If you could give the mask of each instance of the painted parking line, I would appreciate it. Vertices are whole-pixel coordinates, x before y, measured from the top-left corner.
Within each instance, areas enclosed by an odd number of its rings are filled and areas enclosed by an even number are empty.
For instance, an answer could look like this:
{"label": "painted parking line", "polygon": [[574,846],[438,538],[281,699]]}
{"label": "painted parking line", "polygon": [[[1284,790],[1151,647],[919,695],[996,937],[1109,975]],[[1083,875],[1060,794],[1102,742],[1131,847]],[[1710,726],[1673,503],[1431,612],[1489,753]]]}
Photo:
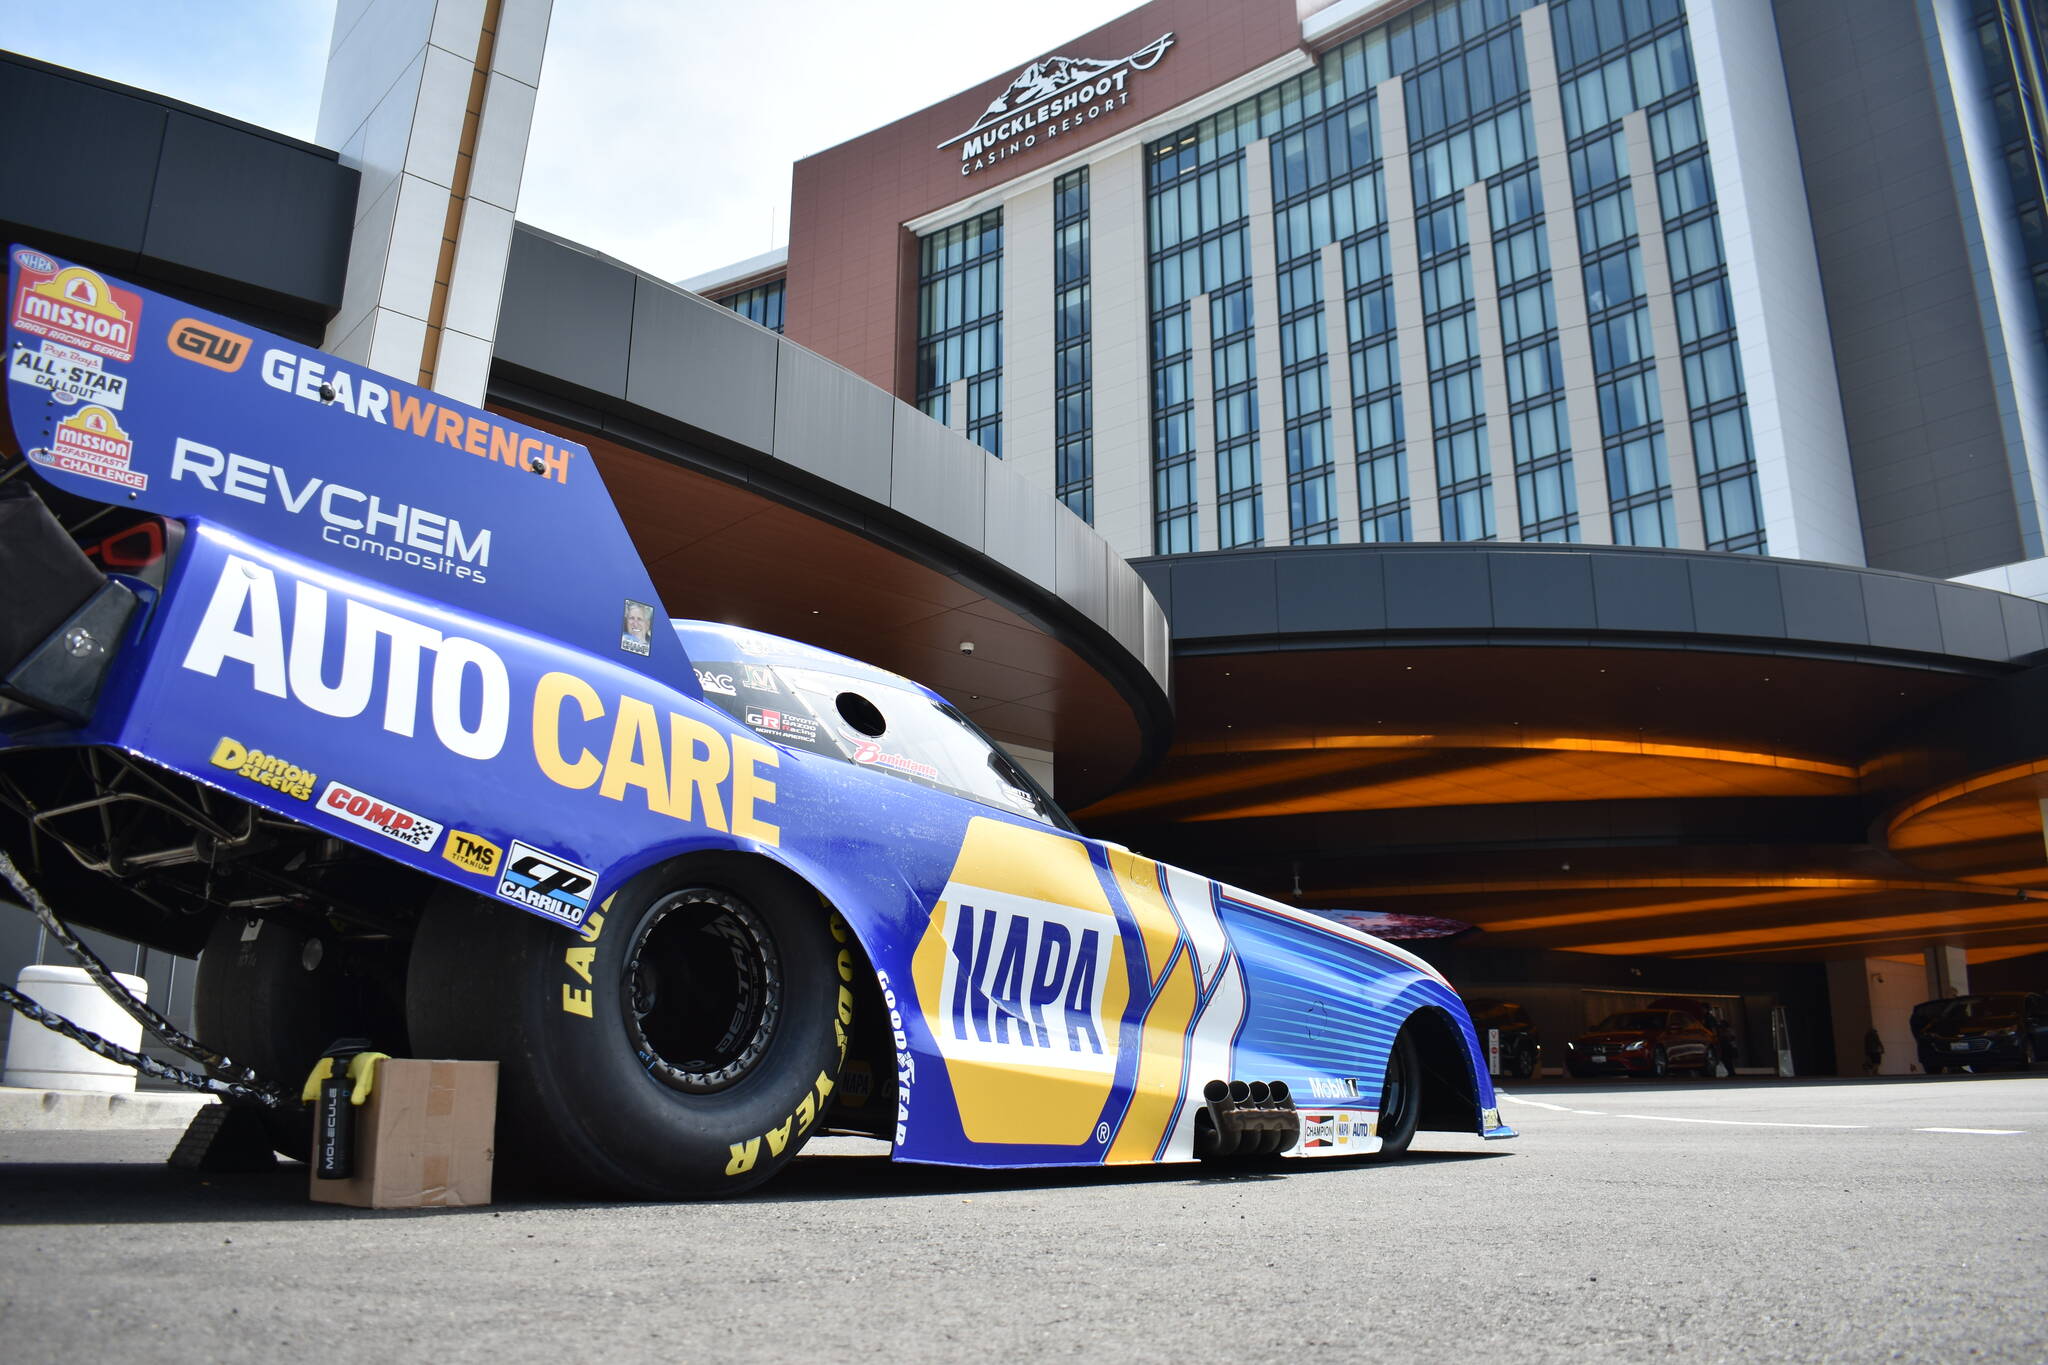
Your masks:
{"label": "painted parking line", "polygon": [[1496,1092],[1500,1100],[1566,1113],[1593,1116],[1609,1116],[1635,1120],[1703,1124],[1721,1126],[1842,1130],[1864,1130],[1870,1125],[1727,1120],[1704,1118],[1619,1113],[1575,1108],[1527,1099],[1502,1092]]}
{"label": "painted parking line", "polygon": [[[1624,1113],[1583,1109],[1535,1100],[1503,1092],[1496,1092],[1499,1099],[1505,1102],[1576,1115],[1614,1117],[1633,1120],[1726,1126],[1834,1130],[1867,1130],[1876,1125],[1736,1120],[1708,1118]],[[1944,1134],[2003,1136],[2025,1135],[2030,1130],[2017,1130],[1951,1127],[1920,1127],[1911,1131]]]}

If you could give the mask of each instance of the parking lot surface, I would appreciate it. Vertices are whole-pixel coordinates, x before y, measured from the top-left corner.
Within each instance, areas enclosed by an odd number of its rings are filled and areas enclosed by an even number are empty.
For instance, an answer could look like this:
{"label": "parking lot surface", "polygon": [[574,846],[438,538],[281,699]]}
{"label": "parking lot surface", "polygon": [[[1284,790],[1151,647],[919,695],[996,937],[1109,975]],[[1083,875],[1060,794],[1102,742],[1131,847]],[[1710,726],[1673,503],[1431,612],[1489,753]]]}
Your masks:
{"label": "parking lot surface", "polygon": [[479,1210],[380,1213],[306,1204],[303,1166],[255,1176],[199,1176],[162,1165],[177,1132],[0,1132],[0,1355],[13,1363],[140,1355],[155,1360],[899,1360],[1120,1358],[1270,1360],[2044,1360],[2048,1349],[2048,1076],[2015,1075],[1860,1081],[1700,1081],[1510,1086],[1502,1110],[1523,1136],[1507,1144],[1427,1134],[1404,1164],[1300,1163],[1226,1174],[1197,1168],[991,1173],[890,1165],[879,1143],[827,1139],[759,1194],[733,1203],[668,1205],[506,1204]]}

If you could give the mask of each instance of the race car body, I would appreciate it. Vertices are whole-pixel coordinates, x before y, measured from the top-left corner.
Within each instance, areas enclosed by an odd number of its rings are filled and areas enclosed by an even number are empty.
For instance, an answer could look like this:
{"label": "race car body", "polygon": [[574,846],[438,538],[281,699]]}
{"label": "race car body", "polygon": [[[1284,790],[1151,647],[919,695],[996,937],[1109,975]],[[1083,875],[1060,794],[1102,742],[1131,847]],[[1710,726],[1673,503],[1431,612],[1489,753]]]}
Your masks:
{"label": "race car body", "polygon": [[735,1192],[773,1173],[811,1133],[831,1128],[888,1137],[899,1160],[996,1167],[1166,1161],[1255,1152],[1311,1156],[1396,1152],[1419,1124],[1506,1137],[1468,1014],[1439,973],[1411,953],[1345,926],[1082,837],[1025,774],[940,696],[891,673],[784,639],[670,618],[586,451],[566,440],[19,246],[10,253],[7,399],[15,442],[0,530],[43,587],[5,608],[0,713],[0,842],[66,889],[88,868],[127,888],[97,922],[162,947],[207,945],[199,1013],[283,1070],[351,1031],[426,1055],[498,1057],[506,1066],[500,1147],[544,1179],[645,1195]]}

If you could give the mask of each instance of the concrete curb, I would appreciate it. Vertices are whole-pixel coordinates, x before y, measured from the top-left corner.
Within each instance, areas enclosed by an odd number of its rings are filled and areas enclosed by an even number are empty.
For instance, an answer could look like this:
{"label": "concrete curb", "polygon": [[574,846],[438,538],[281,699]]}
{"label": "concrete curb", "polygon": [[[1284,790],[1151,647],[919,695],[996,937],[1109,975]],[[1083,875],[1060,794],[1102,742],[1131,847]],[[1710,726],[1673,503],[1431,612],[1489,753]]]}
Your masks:
{"label": "concrete curb", "polygon": [[0,1086],[0,1131],[82,1129],[86,1130],[184,1128],[199,1108],[219,1102],[213,1096],[181,1092],[141,1091],[126,1093],[39,1090]]}

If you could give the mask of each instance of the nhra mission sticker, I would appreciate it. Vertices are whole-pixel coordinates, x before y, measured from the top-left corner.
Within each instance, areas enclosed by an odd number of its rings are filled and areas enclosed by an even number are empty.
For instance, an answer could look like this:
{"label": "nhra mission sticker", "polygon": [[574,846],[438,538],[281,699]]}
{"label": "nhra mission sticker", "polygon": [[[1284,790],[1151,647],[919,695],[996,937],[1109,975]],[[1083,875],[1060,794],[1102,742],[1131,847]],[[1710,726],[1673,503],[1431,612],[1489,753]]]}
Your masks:
{"label": "nhra mission sticker", "polygon": [[143,300],[135,292],[108,284],[99,274],[80,266],[63,266],[38,252],[18,250],[13,257],[21,269],[17,291],[12,302],[11,323],[16,330],[75,348],[100,358],[125,363],[133,361]]}

